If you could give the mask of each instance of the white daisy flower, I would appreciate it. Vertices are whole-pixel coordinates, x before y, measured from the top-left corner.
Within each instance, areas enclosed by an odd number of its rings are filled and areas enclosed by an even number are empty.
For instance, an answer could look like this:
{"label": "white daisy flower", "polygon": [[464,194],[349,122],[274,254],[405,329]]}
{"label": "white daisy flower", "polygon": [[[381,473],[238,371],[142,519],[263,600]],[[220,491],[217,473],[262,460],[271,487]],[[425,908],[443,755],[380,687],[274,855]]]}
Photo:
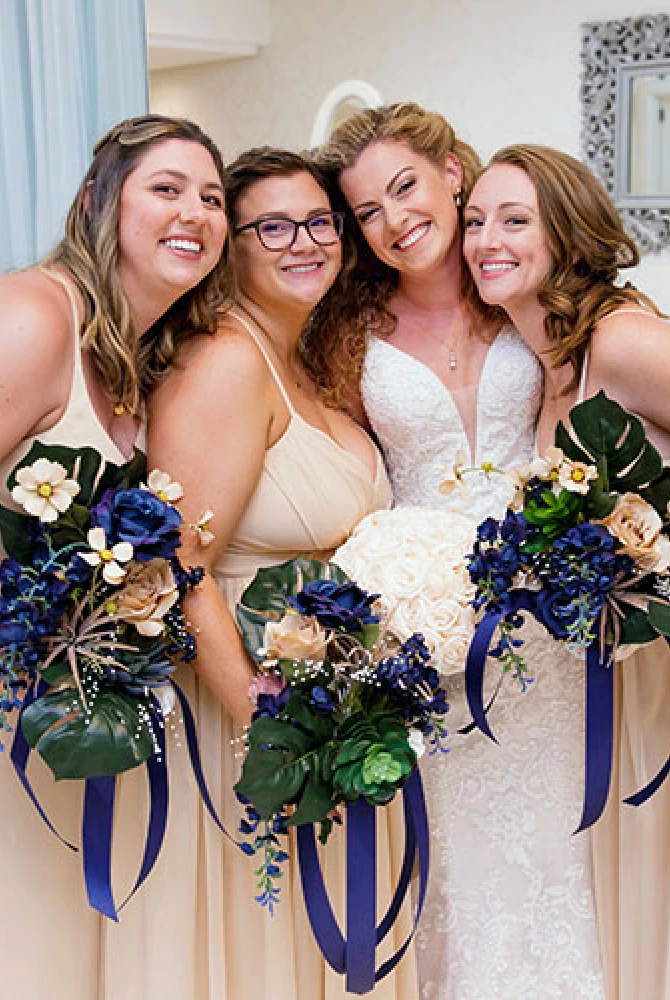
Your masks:
{"label": "white daisy flower", "polygon": [[158,469],[155,469],[148,475],[147,484],[142,487],[151,492],[164,502],[170,503],[174,503],[183,497],[183,489],[182,484],[176,481],[172,481],[168,474]]}
{"label": "white daisy flower", "polygon": [[21,505],[27,513],[47,523],[56,521],[59,515],[69,508],[74,498],[80,492],[80,487],[76,480],[67,478],[67,471],[61,464],[40,457],[32,465],[19,469],[16,474],[17,484],[13,487],[11,495],[15,502]]}
{"label": "white daisy flower", "polygon": [[103,565],[103,578],[109,585],[117,585],[121,583],[126,574],[126,570],[122,568],[121,563],[127,563],[133,557],[133,546],[127,542],[120,542],[108,548],[104,528],[96,527],[89,530],[87,539],[92,551],[87,553],[79,553],[80,557],[90,565],[95,567],[99,565]]}

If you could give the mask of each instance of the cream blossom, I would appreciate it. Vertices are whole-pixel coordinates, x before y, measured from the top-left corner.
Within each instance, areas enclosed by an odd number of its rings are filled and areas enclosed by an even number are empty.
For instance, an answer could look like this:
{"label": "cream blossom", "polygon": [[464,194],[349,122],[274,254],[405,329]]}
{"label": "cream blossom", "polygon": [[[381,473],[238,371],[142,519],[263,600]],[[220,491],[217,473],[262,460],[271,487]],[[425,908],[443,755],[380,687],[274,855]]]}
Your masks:
{"label": "cream blossom", "polygon": [[148,475],[147,484],[142,487],[151,492],[164,502],[170,503],[174,503],[183,497],[183,488],[181,483],[171,480],[169,474],[165,473],[158,469],[155,469]]}
{"label": "cream blossom", "polygon": [[602,522],[613,536],[619,540],[623,546],[620,552],[633,558],[637,567],[645,572],[663,572],[670,567],[670,539],[661,533],[662,521],[656,510],[639,495],[632,493],[626,493],[619,497],[615,509]]}
{"label": "cream blossom", "polygon": [[523,506],[525,488],[531,476],[531,468],[529,463],[525,463],[509,470],[505,474],[512,484],[514,488],[514,495],[509,505],[515,510],[521,510]]}
{"label": "cream blossom", "polygon": [[458,487],[462,496],[466,496],[466,488],[463,475],[467,459],[463,451],[459,449],[456,454],[454,462],[448,465],[442,466],[443,478],[439,486],[439,492],[445,495],[450,495]]}
{"label": "cream blossom", "polygon": [[424,755],[425,749],[425,744],[424,737],[421,731],[412,727],[408,731],[408,741],[409,745],[416,755],[417,759]]}
{"label": "cream blossom", "polygon": [[129,569],[123,582],[123,588],[116,597],[116,614],[122,620],[133,624],[141,635],[155,637],[164,631],[164,616],[178,599],[178,591],[170,563],[164,559],[154,559],[149,562],[136,564]]}
{"label": "cream blossom", "polygon": [[216,536],[210,529],[210,523],[215,512],[208,508],[199,518],[197,522],[188,526],[198,534],[200,544],[205,547],[212,543]]}
{"label": "cream blossom", "polygon": [[561,448],[552,446],[547,449],[544,456],[535,458],[530,464],[530,476],[557,483],[559,476],[559,471],[566,458]]}
{"label": "cream blossom", "polygon": [[40,457],[31,465],[19,469],[16,474],[17,482],[11,492],[13,500],[24,508],[28,514],[38,517],[42,522],[48,523],[56,521],[59,515],[69,508],[74,498],[80,492],[80,487],[76,480],[67,478],[67,470],[59,463]]}
{"label": "cream blossom", "polygon": [[444,675],[462,671],[474,628],[474,612],[470,602],[475,594],[475,586],[469,578],[466,559],[474,544],[476,522],[464,515],[415,507],[398,508],[369,515],[356,526],[351,536],[335,553],[331,559],[364,589],[381,595],[377,604],[384,629],[402,641],[415,632],[422,633],[433,655],[436,668]]}
{"label": "cream blossom", "polygon": [[103,570],[103,577],[106,582],[112,585],[119,585],[126,575],[126,570],[119,564],[128,562],[133,557],[133,546],[127,542],[118,542],[109,549],[107,542],[104,529],[100,527],[96,527],[89,530],[87,536],[88,543],[92,551],[88,552],[80,552],[79,556],[90,565],[96,567],[102,564]]}
{"label": "cream blossom", "polygon": [[328,633],[322,628],[314,617],[290,613],[277,622],[268,622],[265,627],[264,642],[264,651],[267,658],[282,659],[300,659],[318,660],[323,658],[328,640]]}
{"label": "cream blossom", "polygon": [[598,472],[596,466],[587,464],[580,462],[574,462],[566,459],[561,464],[559,468],[558,481],[558,486],[563,489],[584,495],[588,494],[589,488],[589,482],[598,478]]}

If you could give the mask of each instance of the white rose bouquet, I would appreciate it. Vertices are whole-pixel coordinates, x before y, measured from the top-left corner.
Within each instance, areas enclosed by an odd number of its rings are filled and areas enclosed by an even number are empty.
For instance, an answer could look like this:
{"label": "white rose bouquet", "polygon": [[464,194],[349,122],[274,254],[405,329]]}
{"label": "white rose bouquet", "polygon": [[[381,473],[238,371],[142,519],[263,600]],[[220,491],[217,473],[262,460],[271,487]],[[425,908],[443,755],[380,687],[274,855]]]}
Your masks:
{"label": "white rose bouquet", "polygon": [[380,593],[377,606],[386,630],[402,642],[415,632],[421,632],[431,653],[434,666],[444,675],[462,671],[474,628],[474,610],[472,602],[477,590],[468,573],[468,554],[472,551],[476,526],[474,520],[462,515],[415,507],[398,507],[369,514],[356,527],[351,536],[334,554],[332,561],[368,590]]}

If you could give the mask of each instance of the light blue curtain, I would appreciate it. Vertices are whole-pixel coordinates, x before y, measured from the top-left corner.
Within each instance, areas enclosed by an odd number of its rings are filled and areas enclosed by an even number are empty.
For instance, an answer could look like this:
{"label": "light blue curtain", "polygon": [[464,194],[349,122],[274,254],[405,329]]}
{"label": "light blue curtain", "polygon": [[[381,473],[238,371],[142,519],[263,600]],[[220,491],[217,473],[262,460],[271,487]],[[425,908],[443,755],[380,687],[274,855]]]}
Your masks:
{"label": "light blue curtain", "polygon": [[60,237],[66,213],[91,157],[93,143],[117,121],[146,112],[148,103],[146,37],[144,0],[0,0],[0,243],[0,273],[28,265],[45,254]]}

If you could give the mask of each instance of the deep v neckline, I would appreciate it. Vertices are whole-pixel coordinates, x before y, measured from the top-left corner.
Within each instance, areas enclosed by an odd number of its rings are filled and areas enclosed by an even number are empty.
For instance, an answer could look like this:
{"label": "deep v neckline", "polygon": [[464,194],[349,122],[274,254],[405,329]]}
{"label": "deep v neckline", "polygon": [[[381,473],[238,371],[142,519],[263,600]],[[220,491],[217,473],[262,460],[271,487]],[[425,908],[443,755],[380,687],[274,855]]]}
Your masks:
{"label": "deep v neckline", "polygon": [[475,391],[475,412],[474,439],[472,444],[468,438],[463,419],[452,391],[432,369],[424,362],[379,336],[375,338],[377,342],[384,345],[397,354],[418,366],[433,381],[439,386],[446,396],[459,427],[461,436],[464,440],[467,448],[469,464],[475,466],[479,449],[480,412],[482,395],[481,388],[487,373],[491,356],[495,346],[506,331],[504,326],[493,339],[486,352]]}

